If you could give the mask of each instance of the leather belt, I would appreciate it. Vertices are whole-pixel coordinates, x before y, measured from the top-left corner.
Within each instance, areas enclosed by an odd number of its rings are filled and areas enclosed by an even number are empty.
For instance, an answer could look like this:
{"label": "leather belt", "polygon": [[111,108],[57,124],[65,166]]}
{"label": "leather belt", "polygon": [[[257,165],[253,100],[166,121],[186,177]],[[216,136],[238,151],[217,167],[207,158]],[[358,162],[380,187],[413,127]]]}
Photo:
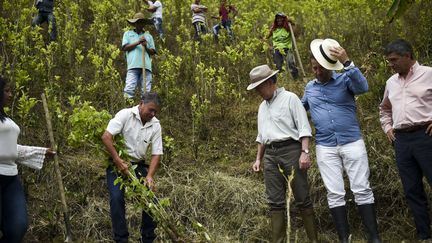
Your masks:
{"label": "leather belt", "polygon": [[145,162],[145,160],[139,160],[137,161],[130,161],[132,165],[141,165],[148,166]]}
{"label": "leather belt", "polygon": [[410,126],[405,128],[394,129],[395,133],[410,133],[425,129],[431,124],[432,124],[432,122],[430,122],[428,123],[422,124]]}
{"label": "leather belt", "polygon": [[265,146],[266,148],[270,148],[272,149],[285,147],[291,144],[293,144],[297,142],[299,142],[293,139],[288,139],[288,140],[273,142],[269,144],[266,144]]}

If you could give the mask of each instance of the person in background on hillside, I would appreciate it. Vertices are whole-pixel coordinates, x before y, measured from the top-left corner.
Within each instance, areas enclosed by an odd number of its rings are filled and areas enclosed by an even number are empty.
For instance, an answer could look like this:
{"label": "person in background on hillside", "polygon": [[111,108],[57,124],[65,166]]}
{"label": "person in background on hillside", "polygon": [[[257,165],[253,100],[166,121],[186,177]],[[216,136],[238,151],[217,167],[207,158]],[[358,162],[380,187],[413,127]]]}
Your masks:
{"label": "person in background on hillside", "polygon": [[42,23],[47,22],[51,25],[50,38],[51,41],[55,41],[57,37],[56,21],[53,12],[54,4],[54,0],[36,0],[35,2],[35,6],[38,10],[38,13],[32,21],[32,25],[34,26],[44,24]]}
{"label": "person in background on hillside", "polygon": [[162,25],[163,25],[162,17],[163,7],[161,1],[154,1],[156,0],[148,1],[144,0],[148,5],[149,6],[146,10],[152,13],[152,19],[154,23],[155,28],[158,33],[161,40],[164,41],[164,36],[163,29]]}
{"label": "person in background on hillside", "polygon": [[295,25],[291,19],[287,17],[284,13],[280,12],[275,15],[275,18],[268,35],[264,38],[266,40],[272,37],[273,59],[277,69],[281,71],[285,70],[283,68],[284,58],[288,63],[289,70],[293,79],[296,80],[299,78],[298,70],[295,64],[295,60],[292,51],[292,38],[289,26],[289,22],[294,29]]}
{"label": "person in background on hillside", "polygon": [[432,186],[432,67],[421,65],[416,61],[412,47],[410,43],[402,39],[398,39],[388,44],[385,48],[384,53],[390,66],[396,73],[387,80],[383,99],[379,107],[381,126],[395,150],[396,163],[398,168],[406,199],[413,215],[418,237],[421,240],[431,239],[430,218],[430,213],[428,209],[428,198],[424,190],[423,177],[426,177],[428,184]]}
{"label": "person in background on hillside", "polygon": [[[137,84],[141,87],[141,95],[144,95],[144,88],[148,92],[150,92],[152,87],[152,62],[151,55],[156,54],[155,44],[152,35],[144,30],[144,26],[153,23],[147,19],[146,19],[142,13],[136,13],[133,18],[126,21],[135,28],[132,30],[126,31],[123,36],[122,43],[122,50],[126,52],[127,66],[127,73],[124,91],[124,96],[127,98],[133,98]],[[146,84],[144,84],[143,77],[143,49],[145,54],[145,62]]]}
{"label": "person in background on hillside", "polygon": [[[120,184],[113,184],[119,175],[129,175],[128,167],[129,161],[125,161],[120,157],[113,144],[114,136],[119,135],[123,136],[128,156],[131,158],[130,164],[137,165],[135,172],[139,178],[145,178],[145,183],[150,189],[154,189],[155,185],[154,177],[160,160],[163,153],[162,138],[160,121],[154,116],[159,112],[161,104],[159,96],[155,93],[146,93],[142,98],[139,105],[119,111],[109,123],[105,132],[102,137],[102,141],[111,157],[111,162],[106,171],[107,175],[107,184],[110,195],[110,209],[114,239],[115,242],[128,242],[129,233],[128,232],[125,214],[125,204],[124,193],[120,188]],[[152,218],[144,211],[142,212],[141,233],[141,242],[148,243],[152,242],[156,238],[155,231],[156,225]],[[145,161],[146,152],[151,143],[151,161]]]}
{"label": "person in background on hillside", "polygon": [[195,40],[200,40],[200,35],[203,34],[207,33],[206,17],[205,14],[207,11],[207,7],[203,5],[200,4],[201,0],[195,0],[193,4],[191,4],[192,18],[192,23],[195,32],[194,37]]}
{"label": "person in background on hillside", "polygon": [[231,39],[233,36],[231,25],[232,23],[231,19],[229,15],[231,13],[233,13],[233,17],[234,19],[237,14],[237,10],[234,5],[228,4],[227,6],[226,1],[227,0],[221,0],[219,8],[219,16],[215,16],[213,17],[221,21],[217,24],[212,27],[215,40],[217,41],[219,32],[222,27],[226,29],[228,34]]}
{"label": "person in background on hillside", "polygon": [[261,65],[252,69],[249,74],[251,83],[246,90],[255,90],[257,94],[263,98],[258,110],[258,134],[256,139],[258,146],[256,160],[252,167],[253,171],[259,172],[263,164],[264,180],[270,208],[272,241],[279,243],[286,242],[286,235],[287,219],[286,206],[287,178],[294,172],[294,178],[291,185],[296,205],[299,209],[307,235],[311,242],[318,242],[313,206],[310,196],[307,172],[311,165],[309,154],[309,143],[311,135],[311,131],[306,112],[300,100],[295,94],[277,86],[276,81],[276,75],[279,71],[271,70],[268,65]]}
{"label": "person in background on hillside", "polygon": [[[327,199],[340,242],[345,243],[349,242],[350,233],[347,215],[343,171],[347,174],[357,207],[368,236],[368,243],[380,243],[374,203],[374,196],[368,179],[370,175],[366,148],[357,119],[355,96],[367,92],[368,84],[366,79],[361,72],[348,57],[345,49],[340,46],[338,42],[332,39],[316,39],[311,42],[311,65],[315,78],[306,85],[302,102],[305,108],[310,111],[312,121],[316,129],[316,154],[318,167],[325,186],[327,190]],[[344,73],[337,73],[333,70],[340,70],[344,69]]]}
{"label": "person in background on hillside", "polygon": [[0,77],[0,170],[0,211],[1,215],[0,220],[1,224],[0,229],[0,242],[15,243],[21,243],[28,228],[27,209],[24,190],[18,172],[17,164],[21,164],[34,169],[41,169],[43,165],[45,158],[52,158],[55,152],[48,148],[41,147],[25,146],[17,144],[20,129],[16,123],[6,114],[4,110],[5,106],[11,102],[12,95],[11,88],[5,78]]}

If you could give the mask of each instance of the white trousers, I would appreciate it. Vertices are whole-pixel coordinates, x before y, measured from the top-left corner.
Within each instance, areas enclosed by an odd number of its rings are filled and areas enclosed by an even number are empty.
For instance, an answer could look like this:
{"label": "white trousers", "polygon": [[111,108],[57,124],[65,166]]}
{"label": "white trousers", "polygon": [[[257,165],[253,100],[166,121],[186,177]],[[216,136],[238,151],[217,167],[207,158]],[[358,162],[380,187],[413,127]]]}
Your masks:
{"label": "white trousers", "polygon": [[321,176],[327,191],[327,198],[330,209],[332,208],[345,205],[345,189],[343,175],[344,170],[349,178],[350,188],[354,195],[355,201],[357,205],[370,204],[374,203],[374,198],[372,190],[369,183],[369,169],[366,148],[363,140],[361,139],[354,142],[340,146],[330,147],[318,145],[316,147],[317,161]]}

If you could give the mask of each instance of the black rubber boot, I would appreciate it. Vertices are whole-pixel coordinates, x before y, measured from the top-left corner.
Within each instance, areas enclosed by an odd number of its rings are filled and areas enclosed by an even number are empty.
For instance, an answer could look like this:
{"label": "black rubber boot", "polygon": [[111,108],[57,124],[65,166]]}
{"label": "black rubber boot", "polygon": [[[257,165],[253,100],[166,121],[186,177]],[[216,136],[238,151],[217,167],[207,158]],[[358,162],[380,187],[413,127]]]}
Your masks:
{"label": "black rubber boot", "polygon": [[367,204],[365,205],[358,205],[358,210],[362,219],[363,224],[365,228],[365,230],[368,236],[368,243],[381,243],[381,242],[378,231],[378,227],[376,217],[376,213],[375,209],[374,204]]}
{"label": "black rubber boot", "polygon": [[344,206],[341,206],[333,208],[330,209],[336,229],[341,243],[349,243],[350,241],[350,236],[349,223],[348,223],[346,207]]}

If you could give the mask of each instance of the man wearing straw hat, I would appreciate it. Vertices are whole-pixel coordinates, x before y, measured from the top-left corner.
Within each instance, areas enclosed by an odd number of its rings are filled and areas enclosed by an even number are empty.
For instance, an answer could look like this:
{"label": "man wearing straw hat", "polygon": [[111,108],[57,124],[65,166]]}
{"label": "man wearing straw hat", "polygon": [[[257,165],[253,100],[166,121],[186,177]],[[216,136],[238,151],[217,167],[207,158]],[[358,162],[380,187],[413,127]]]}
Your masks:
{"label": "man wearing straw hat", "polygon": [[[318,166],[327,191],[327,199],[340,242],[350,242],[350,233],[346,207],[343,171],[345,171],[350,181],[350,188],[354,195],[357,206],[368,236],[368,242],[376,243],[380,242],[377,226],[376,215],[374,205],[374,196],[369,183],[369,169],[367,153],[356,115],[356,109],[355,96],[364,93],[368,90],[368,82],[361,72],[348,57],[345,49],[340,46],[338,42],[332,39],[316,39],[311,42],[311,67],[316,78],[307,84],[302,101],[306,109],[310,111],[312,121],[316,129],[316,153]],[[343,73],[335,73],[334,71],[344,69]]]}
{"label": "man wearing straw hat", "polygon": [[[122,50],[126,52],[127,66],[127,72],[124,93],[125,98],[132,98],[134,95],[135,89],[137,85],[141,86],[141,96],[146,92],[150,92],[152,83],[152,66],[151,64],[152,60],[150,56],[156,53],[154,41],[152,35],[148,32],[144,32],[144,26],[153,24],[152,20],[144,17],[144,14],[140,13],[136,13],[132,19],[127,19],[128,23],[132,25],[135,29],[124,32],[122,43]],[[146,80],[146,84],[144,84],[143,72],[143,67],[145,70]],[[144,50],[144,59],[143,56],[143,48]],[[144,61],[145,67],[143,64]]]}
{"label": "man wearing straw hat", "polygon": [[312,202],[310,198],[307,177],[307,170],[311,165],[309,154],[309,142],[311,135],[311,130],[305,110],[300,100],[295,94],[277,86],[276,81],[276,75],[280,70],[273,71],[268,65],[261,65],[251,70],[250,75],[251,83],[246,90],[255,90],[257,94],[263,98],[258,111],[258,134],[256,139],[258,146],[256,160],[252,167],[255,172],[259,172],[263,164],[265,186],[270,208],[272,236],[272,242],[285,242],[287,221],[286,216],[286,194],[289,175],[294,174],[294,178],[291,182],[296,205],[299,209],[307,235],[311,242],[318,242]]}

